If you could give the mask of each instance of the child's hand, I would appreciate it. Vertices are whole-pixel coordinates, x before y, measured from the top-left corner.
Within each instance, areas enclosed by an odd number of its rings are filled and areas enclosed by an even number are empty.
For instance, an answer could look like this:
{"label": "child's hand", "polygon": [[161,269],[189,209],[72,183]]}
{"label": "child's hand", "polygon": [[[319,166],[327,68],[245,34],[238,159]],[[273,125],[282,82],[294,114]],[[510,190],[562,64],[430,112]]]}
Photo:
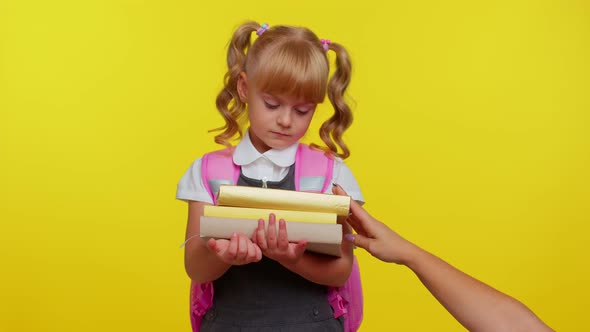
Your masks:
{"label": "child's hand", "polygon": [[297,243],[290,243],[288,240],[286,224],[283,219],[279,220],[279,229],[277,235],[276,226],[276,216],[271,213],[269,217],[268,230],[265,232],[264,220],[260,219],[258,225],[258,227],[253,237],[254,242],[259,246],[263,254],[268,257],[279,262],[291,264],[296,263],[302,256],[305,250],[307,242],[305,241],[300,241]]}
{"label": "child's hand", "polygon": [[219,259],[228,264],[235,265],[243,265],[260,261],[262,257],[262,252],[259,246],[254,243],[244,235],[240,233],[234,233],[229,240],[225,239],[210,239],[207,243],[208,249],[217,255]]}

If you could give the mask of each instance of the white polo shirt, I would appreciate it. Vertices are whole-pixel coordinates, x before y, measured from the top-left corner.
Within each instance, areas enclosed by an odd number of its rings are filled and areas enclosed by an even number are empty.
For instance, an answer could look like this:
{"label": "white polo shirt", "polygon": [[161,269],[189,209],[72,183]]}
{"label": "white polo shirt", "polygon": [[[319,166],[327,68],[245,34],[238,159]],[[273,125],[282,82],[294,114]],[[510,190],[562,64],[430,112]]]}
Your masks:
{"label": "white polo shirt", "polygon": [[[295,163],[296,152],[299,143],[298,142],[282,150],[274,149],[269,150],[262,154],[256,150],[251,141],[247,130],[246,133],[240,142],[236,147],[233,156],[233,162],[237,165],[241,166],[241,171],[245,176],[253,179],[271,181],[281,181],[288,173],[289,167]],[[178,183],[177,188],[176,198],[185,201],[198,201],[213,204],[209,195],[202,182],[201,169],[201,158],[194,161]],[[338,184],[356,201],[364,202],[359,186],[351,171],[341,158],[335,158],[334,163],[332,182]],[[331,194],[333,189],[329,186],[325,193]]]}

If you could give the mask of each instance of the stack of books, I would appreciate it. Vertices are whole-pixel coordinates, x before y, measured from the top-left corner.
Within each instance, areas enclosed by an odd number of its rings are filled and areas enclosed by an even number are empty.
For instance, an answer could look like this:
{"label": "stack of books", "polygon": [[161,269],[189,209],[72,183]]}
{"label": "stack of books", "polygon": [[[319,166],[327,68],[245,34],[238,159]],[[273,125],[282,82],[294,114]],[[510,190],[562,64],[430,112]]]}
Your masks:
{"label": "stack of books", "polygon": [[[240,232],[249,236],[257,229],[259,218],[267,221],[270,213],[275,213],[277,222],[276,226],[278,232],[278,220],[282,219],[286,221],[288,238],[289,242],[307,241],[307,249],[314,252],[336,256],[341,256],[342,225],[337,223],[338,216],[348,216],[350,205],[350,197],[334,195],[252,187],[221,185],[219,192],[216,206],[206,206],[200,221],[200,234],[202,238],[222,238],[229,239],[234,232]],[[264,223],[268,228],[268,222]]]}

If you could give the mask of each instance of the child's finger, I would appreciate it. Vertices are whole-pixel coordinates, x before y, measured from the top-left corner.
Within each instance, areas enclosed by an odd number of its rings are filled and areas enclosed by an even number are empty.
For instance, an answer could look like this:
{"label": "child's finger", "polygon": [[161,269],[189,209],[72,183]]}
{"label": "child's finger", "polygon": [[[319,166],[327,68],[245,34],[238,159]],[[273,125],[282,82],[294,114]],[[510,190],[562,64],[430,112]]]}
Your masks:
{"label": "child's finger", "polygon": [[252,243],[248,243],[247,260],[249,262],[255,261],[256,257],[256,244]]}
{"label": "child's finger", "polygon": [[255,242],[257,241],[257,235],[259,231],[264,229],[264,221],[263,219],[259,219],[257,223],[256,227],[252,235],[252,239],[254,243]]}
{"label": "child's finger", "polygon": [[207,246],[209,250],[215,253],[219,253],[221,250],[221,248],[217,245],[217,241],[213,238],[210,238],[207,242]]}
{"label": "child's finger", "polygon": [[266,236],[268,249],[276,249],[277,245],[276,234],[276,217],[274,214],[270,214],[269,219]]}
{"label": "child's finger", "polygon": [[304,252],[306,249],[307,241],[303,240],[304,241],[299,241],[296,245],[294,252],[296,257],[300,257]]}
{"label": "child's finger", "polygon": [[287,232],[286,224],[285,220],[281,219],[279,221],[278,243],[278,248],[284,250],[288,249],[289,244]]}
{"label": "child's finger", "polygon": [[256,252],[255,259],[256,262],[260,261],[262,258],[262,251],[260,247],[256,245],[255,248]]}
{"label": "child's finger", "polygon": [[237,260],[241,261],[245,260],[248,254],[248,246],[250,241],[248,240],[246,236],[240,233],[238,236],[238,248],[236,258]]}
{"label": "child's finger", "polygon": [[231,237],[230,240],[230,241],[226,254],[229,258],[233,259],[235,258],[237,254],[238,244],[238,234],[234,232]]}
{"label": "child's finger", "polygon": [[265,250],[268,248],[266,238],[266,233],[264,225],[264,220],[260,219],[258,222],[258,227],[255,234],[256,238],[256,242],[260,248],[260,249]]}

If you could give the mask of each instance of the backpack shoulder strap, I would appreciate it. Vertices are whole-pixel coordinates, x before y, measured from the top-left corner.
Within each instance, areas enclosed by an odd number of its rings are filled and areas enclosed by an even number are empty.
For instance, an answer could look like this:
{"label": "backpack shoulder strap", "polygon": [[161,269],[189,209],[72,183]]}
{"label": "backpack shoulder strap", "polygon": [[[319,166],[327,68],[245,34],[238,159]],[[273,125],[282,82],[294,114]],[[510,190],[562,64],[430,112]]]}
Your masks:
{"label": "backpack shoulder strap", "polygon": [[327,154],[323,151],[311,148],[311,147],[305,144],[299,144],[299,146],[296,154],[295,169],[295,186],[297,191],[318,192],[324,192],[329,188],[333,173],[334,160],[332,156]]}
{"label": "backpack shoulder strap", "polygon": [[[235,165],[232,158],[233,154],[233,148],[229,148],[208,153],[203,156],[201,160],[201,175],[204,186],[214,203],[216,204],[220,185],[225,184],[236,184],[240,173],[239,166]],[[208,309],[212,307],[214,292],[212,281],[200,284],[191,281],[190,298],[190,314],[192,330],[196,332],[200,331],[200,326],[203,318]]]}
{"label": "backpack shoulder strap", "polygon": [[[300,144],[297,151],[295,167],[295,182],[296,190],[301,191],[319,192],[323,193],[329,188],[333,173],[334,159],[331,155],[327,155],[322,151],[314,149],[304,144]],[[363,300],[362,285],[360,277],[360,272],[357,258],[353,255],[353,264],[351,274],[343,287],[329,287],[328,300],[334,311],[334,318],[344,317],[344,332],[356,332],[360,326],[363,318]]]}
{"label": "backpack shoulder strap", "polygon": [[221,184],[236,184],[240,173],[239,166],[235,165],[232,158],[233,154],[233,148],[228,148],[226,149],[220,150],[208,153],[204,155],[201,161],[201,172],[203,183],[213,202],[215,205],[217,202],[217,195]]}

